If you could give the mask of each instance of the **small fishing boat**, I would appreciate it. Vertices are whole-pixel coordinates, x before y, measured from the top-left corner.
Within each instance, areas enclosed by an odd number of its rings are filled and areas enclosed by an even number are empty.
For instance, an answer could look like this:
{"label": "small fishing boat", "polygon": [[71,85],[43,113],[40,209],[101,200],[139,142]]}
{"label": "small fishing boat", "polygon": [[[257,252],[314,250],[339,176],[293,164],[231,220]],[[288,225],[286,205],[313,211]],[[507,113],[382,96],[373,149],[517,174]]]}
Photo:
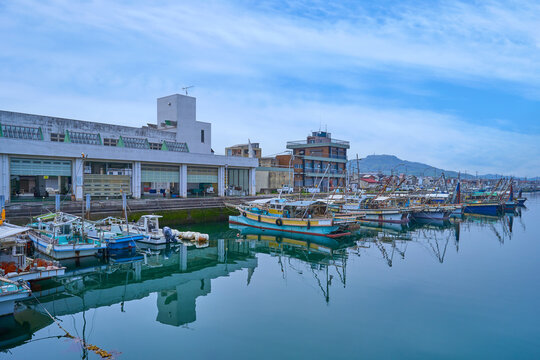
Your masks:
{"label": "small fishing boat", "polygon": [[384,196],[378,195],[376,196],[363,196],[359,198],[347,198],[342,201],[337,201],[328,199],[326,200],[330,205],[331,209],[336,213],[335,217],[348,216],[357,216],[356,221],[363,224],[368,223],[372,224],[383,223],[406,224],[410,221],[410,215],[411,209],[405,205],[406,200],[389,196]]}
{"label": "small fishing boat", "polygon": [[142,215],[136,224],[129,224],[128,231],[131,233],[137,234],[143,236],[137,242],[150,245],[163,245],[177,242],[175,237],[167,226],[162,229],[159,226],[159,219],[163,216],[157,215]]}
{"label": "small fishing boat", "polygon": [[107,247],[106,243],[102,241],[90,238],[84,233],[84,226],[79,225],[80,218],[76,216],[60,212],[58,212],[37,217],[35,222],[29,224],[30,230],[28,235],[38,251],[51,257],[57,260],[93,256]]}
{"label": "small fishing boat", "polygon": [[157,249],[161,247],[173,244],[178,244],[182,240],[192,241],[194,245],[200,245],[202,246],[209,241],[209,235],[197,232],[193,232],[189,231],[183,232],[167,227],[159,228],[159,219],[163,216],[157,215],[144,215],[134,224],[129,224],[129,233],[143,236],[135,241],[146,247]]}
{"label": "small fishing boat", "polygon": [[417,210],[412,212],[412,217],[415,221],[422,220],[438,220],[436,221],[444,220],[448,220],[455,209],[455,207],[443,206],[430,206],[426,205]]}
{"label": "small fishing boat", "polygon": [[49,261],[42,259],[34,259],[27,257],[27,234],[30,228],[7,223],[5,217],[4,202],[1,203],[0,230],[0,274],[6,278],[13,281],[25,281],[40,280],[56,276],[64,275],[65,267],[60,266],[57,262]]}
{"label": "small fishing boat", "polygon": [[123,221],[123,220],[112,217],[108,217],[94,222],[85,222],[86,229],[85,232],[89,238],[96,241],[105,242],[109,251],[114,251],[130,249],[136,249],[136,241],[140,241],[144,240],[144,235],[133,232],[130,233],[128,228]]}
{"label": "small fishing boat", "polygon": [[11,314],[14,312],[14,307],[15,301],[23,300],[31,296],[31,291],[28,285],[23,281],[18,282],[8,279],[4,277],[0,277],[0,316]]}
{"label": "small fishing boat", "polygon": [[0,271],[5,278],[16,281],[19,280],[29,281],[40,280],[58,276],[64,275],[65,269],[56,262],[38,258],[34,259],[26,256],[27,241],[26,234],[29,228],[19,226],[7,223],[3,223],[0,227]]}
{"label": "small fishing boat", "polygon": [[281,232],[331,237],[339,237],[350,234],[347,230],[348,225],[355,222],[348,218],[335,218],[328,214],[328,205],[321,201],[288,201],[284,199],[263,199],[265,200],[251,202],[246,205],[230,205],[240,212],[240,216],[229,216],[229,223],[238,225],[242,225],[267,230],[273,230]]}
{"label": "small fishing boat", "polygon": [[410,212],[399,208],[387,208],[360,209],[366,215],[360,219],[360,222],[365,223],[384,223],[405,224],[409,223],[410,219]]}

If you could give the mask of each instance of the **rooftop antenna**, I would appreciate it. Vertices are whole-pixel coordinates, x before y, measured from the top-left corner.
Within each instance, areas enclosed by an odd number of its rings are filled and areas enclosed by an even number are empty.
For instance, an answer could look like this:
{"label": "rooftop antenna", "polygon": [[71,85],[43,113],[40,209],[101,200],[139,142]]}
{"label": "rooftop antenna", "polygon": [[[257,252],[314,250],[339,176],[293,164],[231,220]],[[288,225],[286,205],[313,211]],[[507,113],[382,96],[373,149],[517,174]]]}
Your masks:
{"label": "rooftop antenna", "polygon": [[195,87],[193,86],[185,86],[187,87],[183,87],[182,89],[185,93],[186,97],[188,94],[188,89]]}

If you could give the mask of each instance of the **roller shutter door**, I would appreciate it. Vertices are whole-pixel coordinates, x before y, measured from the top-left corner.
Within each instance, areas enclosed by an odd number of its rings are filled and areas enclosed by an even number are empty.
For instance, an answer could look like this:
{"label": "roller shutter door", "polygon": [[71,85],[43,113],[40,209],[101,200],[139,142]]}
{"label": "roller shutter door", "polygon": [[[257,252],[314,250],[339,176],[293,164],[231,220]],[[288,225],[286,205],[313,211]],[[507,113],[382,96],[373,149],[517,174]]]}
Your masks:
{"label": "roller shutter door", "polygon": [[167,183],[179,183],[179,167],[169,166],[161,166],[141,165],[141,182]]}
{"label": "roller shutter door", "polygon": [[10,175],[29,176],[72,176],[71,167],[73,163],[69,160],[39,159],[27,158],[10,158]]}
{"label": "roller shutter door", "polygon": [[188,166],[187,173],[187,183],[218,183],[218,172],[217,168],[193,167]]}

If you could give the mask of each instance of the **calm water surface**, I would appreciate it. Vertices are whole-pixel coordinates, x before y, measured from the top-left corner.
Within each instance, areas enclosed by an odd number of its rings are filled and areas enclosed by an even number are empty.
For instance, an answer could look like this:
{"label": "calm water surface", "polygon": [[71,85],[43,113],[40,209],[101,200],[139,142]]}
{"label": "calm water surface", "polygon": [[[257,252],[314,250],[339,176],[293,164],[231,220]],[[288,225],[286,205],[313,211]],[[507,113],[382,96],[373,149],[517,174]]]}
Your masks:
{"label": "calm water surface", "polygon": [[[0,318],[0,359],[99,359],[99,355],[81,350],[80,339],[114,353],[116,359],[207,359],[211,358],[258,359],[307,358],[313,359],[394,358],[427,359],[540,359],[540,197],[528,194],[527,208],[519,214],[498,218],[470,217],[454,223],[418,225],[409,230],[364,228],[346,245],[331,241],[320,244],[294,239],[229,229],[228,224],[215,224],[198,227],[199,231],[210,232],[212,240],[207,248],[179,248],[108,262],[88,259],[78,264],[69,262],[69,276],[40,284],[35,290],[38,299],[19,305],[15,315]],[[56,317],[60,323],[75,339],[61,337],[64,333],[46,314],[45,309]]]}

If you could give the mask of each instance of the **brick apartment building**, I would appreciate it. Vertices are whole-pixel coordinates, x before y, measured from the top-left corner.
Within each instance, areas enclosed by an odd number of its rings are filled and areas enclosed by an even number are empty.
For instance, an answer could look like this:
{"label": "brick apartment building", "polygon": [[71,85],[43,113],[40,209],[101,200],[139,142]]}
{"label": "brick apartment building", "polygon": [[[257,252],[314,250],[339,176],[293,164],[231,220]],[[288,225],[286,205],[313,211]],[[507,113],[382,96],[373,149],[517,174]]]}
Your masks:
{"label": "brick apartment building", "polygon": [[293,150],[294,184],[294,188],[313,187],[320,186],[322,191],[326,191],[331,190],[336,187],[342,187],[346,185],[346,177],[347,149],[351,148],[348,141],[333,139],[330,133],[325,131],[315,131],[305,140],[287,142],[287,148]]}

